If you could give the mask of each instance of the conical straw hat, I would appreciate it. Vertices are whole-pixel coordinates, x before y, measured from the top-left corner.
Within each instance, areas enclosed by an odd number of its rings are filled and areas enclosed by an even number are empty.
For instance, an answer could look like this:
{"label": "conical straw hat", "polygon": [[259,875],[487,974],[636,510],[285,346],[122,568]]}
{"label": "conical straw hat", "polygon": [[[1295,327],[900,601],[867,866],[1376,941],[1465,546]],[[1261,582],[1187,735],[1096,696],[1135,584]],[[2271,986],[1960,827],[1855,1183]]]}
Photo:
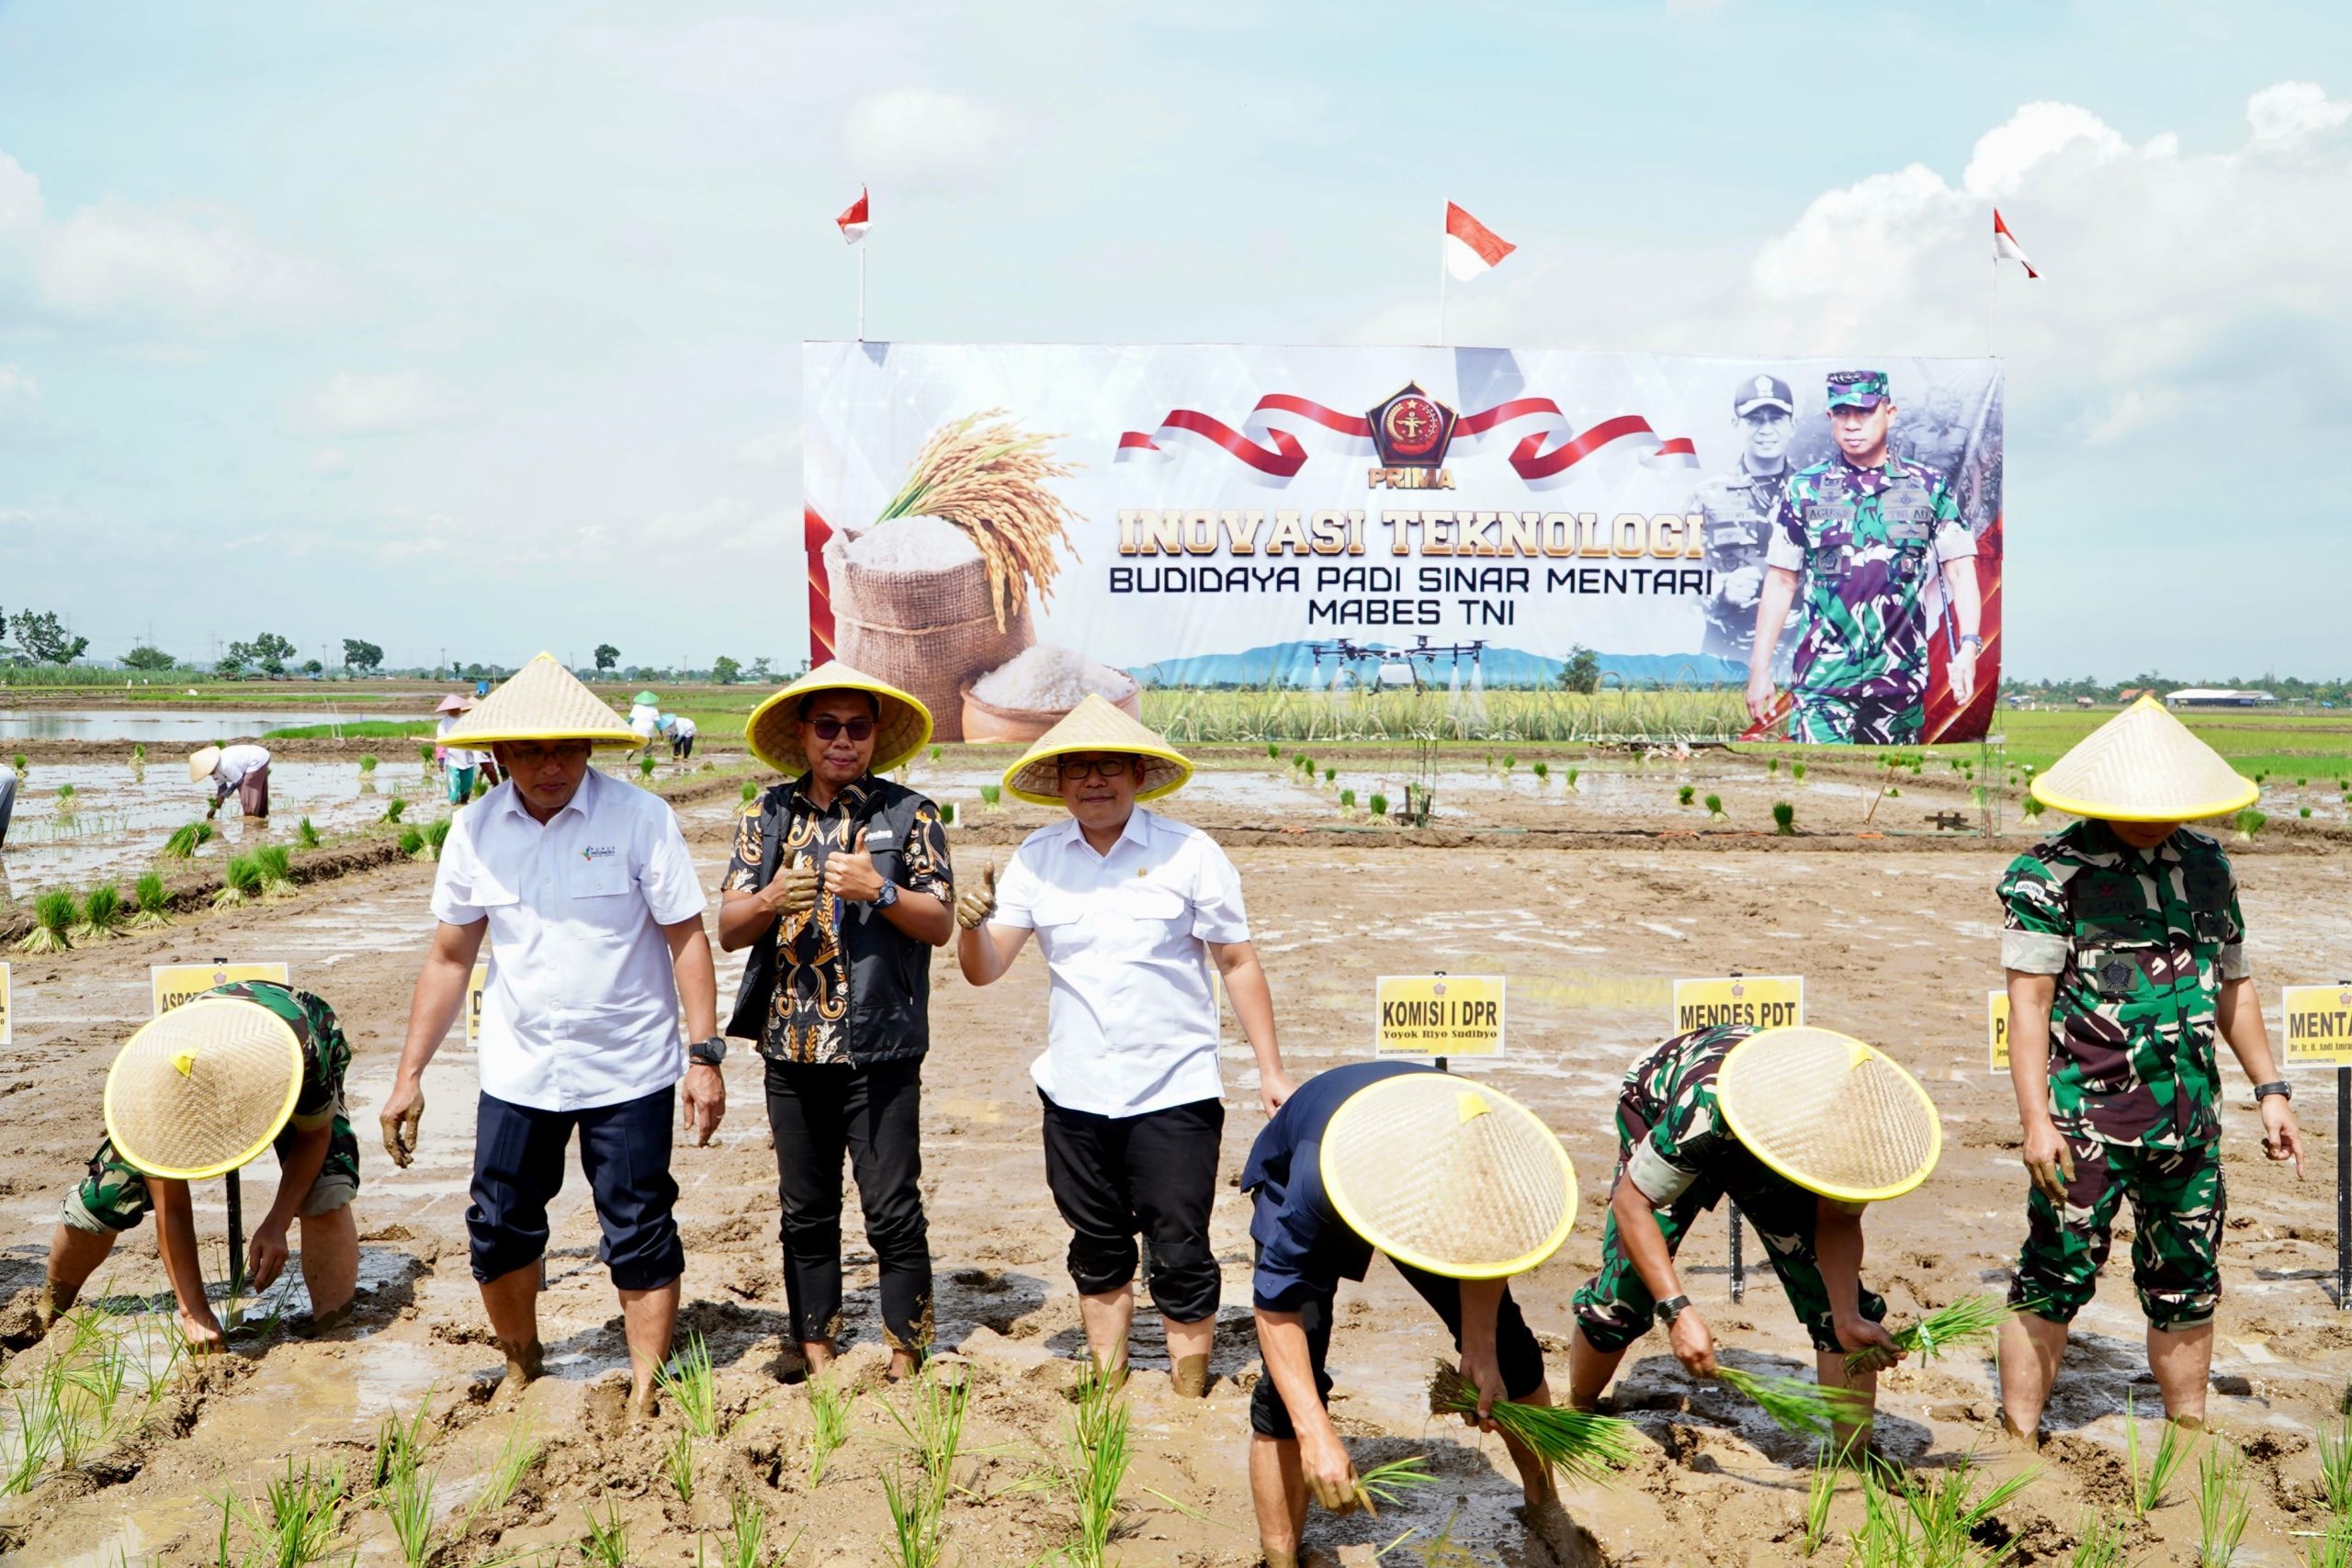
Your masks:
{"label": "conical straw hat", "polygon": [[659,698],[655,694],[649,690],[641,690],[633,699],[633,705],[647,706],[657,706]]}
{"label": "conical straw hat", "polygon": [[440,701],[435,709],[435,713],[449,714],[463,713],[469,706],[468,698],[453,694],[445,695]]}
{"label": "conical straw hat", "polygon": [[851,691],[873,694],[879,715],[870,773],[887,773],[912,759],[929,741],[934,723],[927,707],[913,695],[840,661],[831,660],[796,680],[758,705],[744,728],[748,745],[755,757],[778,772],[797,776],[808,769],[797,730],[801,699],[820,693]]}
{"label": "conical straw hat", "polygon": [[124,1043],[108,1073],[104,1094],[104,1121],[115,1148],[130,1164],[153,1175],[194,1180],[241,1168],[267,1147],[293,1113],[304,1066],[299,1037],[286,1021],[262,1004],[232,997],[199,997],[145,1024]]}
{"label": "conical straw hat", "polygon": [[455,722],[440,742],[463,748],[511,741],[586,739],[598,746],[636,747],[639,739],[610,707],[549,654],[543,651]]}
{"label": "conical straw hat", "polygon": [[2176,822],[2212,817],[2253,805],[2259,797],[2259,786],[2236,773],[2224,759],[2153,698],[2144,696],[2093,731],[2031,782],[2030,794],[2047,806],[2082,817],[2127,821]]}
{"label": "conical straw hat", "polygon": [[192,753],[187,760],[190,783],[200,782],[211,774],[220,760],[221,749],[216,746],[206,746]]}
{"label": "conical straw hat", "polygon": [[1015,797],[1039,805],[1063,805],[1055,759],[1067,754],[1089,752],[1125,752],[1139,757],[1143,769],[1136,798],[1140,802],[1157,799],[1180,790],[1192,775],[1193,766],[1161,737],[1100,694],[1091,694],[1036,741],[1002,776],[1002,787]]}
{"label": "conical straw hat", "polygon": [[1558,1248],[1573,1225],[1578,1190],[1569,1156],[1557,1139],[1534,1114],[1497,1090],[1447,1074],[1413,1072],[1378,1080],[1344,1100],[1323,1134],[1319,1168],[1327,1190],[1343,1221],[1394,1260],[1456,1279],[1501,1279],[1533,1268]]}
{"label": "conical straw hat", "polygon": [[1736,1137],[1768,1167],[1810,1191],[1849,1202],[1888,1200],[1920,1185],[1941,1154],[1940,1123],[1931,1099],[1911,1075],[1874,1047],[1831,1031],[1800,1026],[1759,1032],[1732,1048],[1722,1063],[1716,1084],[1719,1107]]}

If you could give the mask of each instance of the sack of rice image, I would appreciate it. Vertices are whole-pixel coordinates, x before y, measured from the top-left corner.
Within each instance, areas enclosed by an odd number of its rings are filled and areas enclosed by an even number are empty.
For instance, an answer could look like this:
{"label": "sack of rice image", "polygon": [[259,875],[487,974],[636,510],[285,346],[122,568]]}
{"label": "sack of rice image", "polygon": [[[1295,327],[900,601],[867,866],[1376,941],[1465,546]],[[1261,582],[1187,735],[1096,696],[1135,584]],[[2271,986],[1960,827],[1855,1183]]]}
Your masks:
{"label": "sack of rice image", "polygon": [[965,685],[962,700],[962,725],[966,740],[1032,742],[1042,736],[1090,694],[1099,694],[1140,720],[1140,684],[1127,672],[1092,661],[1073,649],[1040,643]]}
{"label": "sack of rice image", "polygon": [[1046,599],[1069,539],[1064,522],[1076,516],[1046,484],[1074,470],[1046,455],[1049,435],[1023,433],[996,409],[944,424],[925,442],[903,486],[874,522],[828,542],[827,563],[833,593],[837,658],[916,695],[931,710],[938,741],[964,739],[962,689],[967,682],[1008,662],[1035,642],[1029,595]]}

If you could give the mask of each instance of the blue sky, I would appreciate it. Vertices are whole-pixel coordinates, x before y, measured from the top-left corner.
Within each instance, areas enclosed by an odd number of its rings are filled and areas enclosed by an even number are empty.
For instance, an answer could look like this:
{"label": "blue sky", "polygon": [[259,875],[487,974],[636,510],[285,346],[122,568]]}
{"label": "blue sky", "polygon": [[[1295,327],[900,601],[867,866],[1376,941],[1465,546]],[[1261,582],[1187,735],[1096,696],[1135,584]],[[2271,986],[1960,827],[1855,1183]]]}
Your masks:
{"label": "blue sky", "polygon": [[2047,276],[2002,279],[1997,347],[2009,362],[2009,669],[2023,673],[2343,673],[2335,538],[2352,487],[2352,35],[2334,6],[1705,4],[697,6],[694,5],[0,5],[0,604],[60,608],[108,655],[147,636],[183,656],[270,628],[313,650],[352,635],[382,643],[394,661],[580,654],[606,639],[650,664],[797,656],[806,648],[797,524],[797,343],[851,333],[854,264],[830,221],[865,180],[875,188],[869,335],[944,341],[1420,342],[1430,337],[1435,215],[1452,197],[1523,248],[1451,304],[1454,342],[1747,353],[1982,354],[1987,335],[1985,209],[1996,199]]}

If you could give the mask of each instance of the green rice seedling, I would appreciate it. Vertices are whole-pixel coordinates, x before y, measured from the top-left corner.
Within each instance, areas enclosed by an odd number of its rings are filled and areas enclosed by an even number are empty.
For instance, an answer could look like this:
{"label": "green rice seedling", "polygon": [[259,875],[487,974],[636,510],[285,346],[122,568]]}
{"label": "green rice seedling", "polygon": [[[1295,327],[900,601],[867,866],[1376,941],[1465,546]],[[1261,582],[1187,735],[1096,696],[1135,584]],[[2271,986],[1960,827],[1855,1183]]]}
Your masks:
{"label": "green rice seedling", "polygon": [[944,802],[937,803],[942,827],[954,827],[956,814],[954,802]]}
{"label": "green rice seedling", "polygon": [[2312,808],[2307,805],[2300,807],[2299,814],[2301,818],[2307,819],[2312,817]]}
{"label": "green rice seedling", "polygon": [[892,1530],[884,1542],[888,1561],[896,1568],[936,1568],[944,1552],[944,1521],[933,1508],[930,1489],[919,1479],[904,1479],[895,1468],[882,1475],[886,1502]]}
{"label": "green rice seedling", "polygon": [[641,780],[650,780],[655,772],[656,766],[655,759],[650,754],[639,757],[638,766]]}
{"label": "green rice seedling", "polygon": [[138,930],[158,929],[172,924],[168,914],[169,896],[159,873],[149,871],[137,880],[134,895],[136,908],[126,922],[130,929]]}
{"label": "green rice seedling", "polygon": [[1711,792],[1704,798],[1703,803],[1711,820],[1727,820],[1720,795]]}
{"label": "green rice seedling", "polygon": [[1270,760],[1279,760],[1281,750],[1279,743],[1269,741],[1267,745],[1267,754]]}
{"label": "green rice seedling", "polygon": [[[739,1490],[730,1498],[729,1534],[721,1548],[720,1568],[778,1568],[788,1560],[798,1540],[771,1556],[766,1546],[767,1517],[756,1504]],[[701,1562],[699,1541],[697,1548],[698,1568]]]}
{"label": "green rice seedling", "polygon": [[2124,1546],[2120,1530],[2103,1516],[2094,1513],[2085,1517],[2077,1530],[2075,1545],[2068,1559],[2068,1568],[2125,1568]]}
{"label": "green rice seedling", "polygon": [[857,1398],[855,1388],[845,1387],[835,1376],[819,1375],[809,1377],[807,1385],[812,1424],[809,1486],[812,1491],[819,1483],[830,1456],[848,1441],[851,1416]]}
{"label": "green rice seedling", "polygon": [[72,932],[74,939],[85,942],[103,941],[119,935],[124,920],[119,888],[110,883],[93,887],[84,897],[79,919]]}
{"label": "green rice seedling", "polygon": [[412,1417],[405,1421],[395,1412],[386,1416],[380,1424],[369,1473],[369,1490],[381,1491],[402,1472],[413,1472],[420,1464],[426,1443],[425,1430],[432,1394],[429,1389]]}
{"label": "green rice seedling", "polygon": [[934,763],[940,761],[944,754],[943,747],[934,743],[928,748],[928,759]]}
{"label": "green rice seedling", "polygon": [[21,781],[28,774],[28,760],[27,754],[18,750],[13,757],[13,767]]}
{"label": "green rice seedling", "polygon": [[1835,1501],[1839,1468],[1831,1456],[1829,1444],[1817,1444],[1815,1461],[1809,1476],[1803,1518],[1802,1552],[1808,1560],[1818,1551],[1826,1540],[1830,1513]]}
{"label": "green rice seedling", "polygon": [[691,1505],[695,1483],[695,1463],[693,1433],[682,1427],[675,1435],[664,1452],[664,1472],[677,1494],[682,1505]]}
{"label": "green rice seedling", "polygon": [[2196,1497],[2199,1531],[2195,1561],[2197,1568],[2227,1568],[2235,1556],[2251,1518],[2250,1485],[2243,1455],[2233,1447],[2217,1437],[2207,1438],[2198,1469]]}
{"label": "green rice seedling", "polygon": [[59,1362],[53,1358],[28,1380],[8,1391],[16,1443],[5,1472],[0,1472],[0,1495],[15,1495],[29,1490],[48,1465],[52,1455],[73,1446],[71,1432],[72,1416],[62,1398],[64,1385]]}
{"label": "green rice seedling", "polygon": [[435,755],[436,749],[433,742],[421,742],[417,750],[422,766],[429,772],[433,768],[435,760]]}
{"label": "green rice seedling", "polygon": [[433,1553],[434,1497],[436,1483],[436,1474],[411,1464],[396,1472],[380,1502],[390,1523],[403,1568],[423,1568]]}
{"label": "green rice seedling", "polygon": [[1768,773],[1778,775],[1781,766],[1781,760],[1775,757],[1768,760]]}
{"label": "green rice seedling", "polygon": [[2303,1549],[2303,1568],[2352,1568],[2352,1518],[2338,1517],[2330,1521],[2312,1542]]}
{"label": "green rice seedling", "polygon": [[358,772],[364,775],[371,775],[376,770],[379,764],[379,759],[373,754],[363,753],[357,760]]}
{"label": "green rice seedling", "polygon": [[381,820],[386,823],[396,824],[401,822],[407,803],[403,797],[395,795],[388,798]]}
{"label": "green rice seedling", "polygon": [[2317,1443],[2320,1487],[2329,1513],[2339,1519],[2352,1518],[2352,1411],[2341,1416],[2334,1430],[2321,1430]]}
{"label": "green rice seedling", "polygon": [[1792,773],[1796,781],[1802,783],[1805,779],[1807,772],[1807,765],[1803,761],[1795,761],[1792,767]]}
{"label": "green rice seedling", "polygon": [[1974,1562],[1973,1532],[2037,1478],[2040,1467],[2030,1467],[1977,1494],[1973,1456],[1963,1454],[1927,1483],[1904,1475],[1897,1483],[1918,1531],[1921,1564],[1966,1564]]}
{"label": "green rice seedling", "polygon": [[[2009,1308],[1998,1298],[1982,1294],[1962,1298],[1933,1312],[1915,1323],[1891,1332],[1898,1348],[1918,1355],[1923,1363],[1964,1344],[1988,1338],[2009,1315]],[[1848,1371],[1855,1371],[1872,1353],[1865,1351],[1848,1356]]]}
{"label": "green rice seedling", "polygon": [[912,1417],[886,1402],[886,1410],[913,1445],[920,1466],[933,1494],[931,1507],[941,1513],[952,1486],[952,1469],[958,1452],[967,1407],[968,1391],[963,1382],[941,1378],[935,1367],[915,1382]]}
{"label": "green rice seedling", "polygon": [[1324,784],[1328,786],[1336,783],[1336,767],[1327,767],[1323,771],[1322,776]]}
{"label": "green rice seedling", "polygon": [[1692,804],[1695,795],[1695,786],[1689,784],[1681,784],[1677,791],[1677,800],[1679,805],[1687,806]]}
{"label": "green rice seedling", "polygon": [[1794,807],[1791,802],[1775,802],[1771,808],[1771,814],[1775,826],[1776,834],[1782,836],[1793,836]]}
{"label": "green rice seedling", "polygon": [[979,795],[984,804],[991,808],[1001,805],[1001,785],[997,784],[985,784],[979,786]]}
{"label": "green rice seedling", "polygon": [[1091,1364],[1077,1386],[1077,1402],[1066,1430],[1062,1478],[1075,1506],[1077,1529],[1066,1553],[1075,1568],[1105,1568],[1110,1545],[1119,1532],[1123,1510],[1121,1493],[1132,1459],[1129,1410],[1121,1387],[1096,1372]]}
{"label": "green rice seedling", "polygon": [[1831,1438],[1836,1424],[1859,1425],[1868,1415],[1868,1403],[1849,1390],[1827,1387],[1804,1379],[1756,1374],[1733,1367],[1721,1367],[1716,1380],[1757,1406],[1777,1425],[1795,1435]]}
{"label": "green rice seedling", "polygon": [[1368,795],[1367,803],[1369,813],[1374,819],[1385,820],[1388,814],[1388,798],[1382,793],[1376,791]]}
{"label": "green rice seedling", "polygon": [[2239,810],[2233,819],[2238,841],[2251,841],[2267,822],[2267,815],[2250,807]]}
{"label": "green rice seedling", "polygon": [[296,832],[297,846],[305,849],[318,848],[322,840],[319,831],[308,817],[304,816],[298,822]]}
{"label": "green rice seedling", "polygon": [[60,784],[57,793],[57,797],[61,804],[60,807],[61,815],[71,810],[70,803],[75,795],[75,787],[70,781]]}
{"label": "green rice seedling", "polygon": [[[1499,1399],[1490,1406],[1490,1419],[1544,1461],[1548,1467],[1575,1480],[1610,1483],[1614,1472],[1632,1462],[1637,1451],[1635,1427],[1623,1419],[1553,1405],[1532,1405]],[[1429,1387],[1430,1410],[1438,1415],[1473,1415],[1478,1407],[1478,1391],[1451,1362],[1438,1361]]]}
{"label": "green rice seedling", "polygon": [[2043,815],[2047,809],[2045,805],[2039,797],[2030,795],[2022,802],[2021,810],[2028,818],[2038,818]]}
{"label": "green rice seedling", "polygon": [[1565,784],[1566,788],[1573,790],[1577,787],[1580,773],[1579,769],[1571,766],[1565,774]]}
{"label": "green rice seedling", "polygon": [[754,800],[758,793],[758,787],[753,781],[745,780],[741,786],[741,800],[747,805]]}
{"label": "green rice seedling", "polygon": [[540,1445],[531,1437],[524,1416],[518,1414],[510,1427],[477,1495],[468,1510],[465,1529],[457,1533],[468,1533],[478,1517],[502,1510],[515,1493],[523,1478],[537,1461]]}
{"label": "green rice seedling", "polygon": [[1345,788],[1340,791],[1340,804],[1343,809],[1352,809],[1356,804],[1356,792],[1351,788]]}
{"label": "green rice seedling", "polygon": [[1540,760],[1532,764],[1532,771],[1541,783],[1548,783],[1549,769],[1546,761]]}
{"label": "green rice seedling", "polygon": [[1377,1519],[1379,1504],[1396,1505],[1408,1490],[1436,1483],[1439,1478],[1428,1470],[1426,1456],[1415,1455],[1393,1461],[1357,1472],[1356,1497],[1368,1515]]}
{"label": "green rice seedling", "polygon": [[1516,762],[1515,753],[1506,753],[1503,760],[1503,770],[1507,774],[1515,770]]}
{"label": "green rice seedling", "polygon": [[2188,1446],[2177,1423],[2165,1419],[2144,1476],[2142,1472],[2140,1430],[2132,1396],[2127,1391],[2125,1434],[2134,1515],[2142,1517],[2162,1506],[2170,1485],[2188,1459]]}
{"label": "green rice seedling", "polygon": [[64,952],[71,947],[71,930],[76,923],[79,912],[73,892],[63,889],[51,889],[39,895],[33,902],[34,925],[17,944],[21,951],[37,953]]}
{"label": "green rice seedling", "polygon": [[621,1517],[617,1500],[607,1498],[606,1518],[600,1522],[592,1510],[582,1510],[588,1533],[580,1545],[584,1561],[594,1568],[631,1568],[626,1522]]}
{"label": "green rice seedling", "polygon": [[297,893],[289,851],[283,845],[271,844],[256,848],[251,856],[262,874],[261,893],[264,897],[274,901],[292,897]]}
{"label": "green rice seedling", "polygon": [[1884,794],[1890,798],[1899,798],[1902,793],[1899,787],[1889,785]]}
{"label": "green rice seedling", "polygon": [[397,846],[401,854],[413,860],[426,859],[424,832],[413,825],[402,827],[398,836]]}
{"label": "green rice seedling", "polygon": [[444,818],[424,825],[423,831],[423,840],[427,860],[438,861],[452,827],[451,819]]}
{"label": "green rice seedling", "polygon": [[720,1435],[714,1363],[705,1337],[697,1331],[669,1362],[656,1369],[656,1382],[664,1398],[674,1404],[687,1430],[707,1440],[716,1440]]}
{"label": "green rice seedling", "polygon": [[345,1473],[340,1466],[318,1468],[306,1461],[298,1472],[289,1455],[284,1475],[267,1483],[260,1511],[240,1504],[243,1521],[258,1544],[258,1562],[265,1568],[300,1568],[320,1562],[342,1533],[342,1513],[347,1500]]}

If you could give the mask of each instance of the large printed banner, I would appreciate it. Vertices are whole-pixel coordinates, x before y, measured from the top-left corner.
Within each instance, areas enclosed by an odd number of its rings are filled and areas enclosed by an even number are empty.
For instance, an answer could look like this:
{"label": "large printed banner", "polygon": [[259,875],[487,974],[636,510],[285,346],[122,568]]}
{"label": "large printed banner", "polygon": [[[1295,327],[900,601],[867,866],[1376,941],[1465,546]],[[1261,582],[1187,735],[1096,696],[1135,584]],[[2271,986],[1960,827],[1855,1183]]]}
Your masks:
{"label": "large printed banner", "polygon": [[1583,649],[1623,683],[1745,688],[1758,735],[1865,745],[1974,739],[1984,732],[1998,679],[2003,379],[1997,361],[1900,358],[1777,360],[1497,349],[806,344],[805,494],[812,661],[836,657],[913,691],[932,707],[941,739],[1028,739],[1092,690],[1135,709],[1142,685],[1304,688],[1555,686]]}

